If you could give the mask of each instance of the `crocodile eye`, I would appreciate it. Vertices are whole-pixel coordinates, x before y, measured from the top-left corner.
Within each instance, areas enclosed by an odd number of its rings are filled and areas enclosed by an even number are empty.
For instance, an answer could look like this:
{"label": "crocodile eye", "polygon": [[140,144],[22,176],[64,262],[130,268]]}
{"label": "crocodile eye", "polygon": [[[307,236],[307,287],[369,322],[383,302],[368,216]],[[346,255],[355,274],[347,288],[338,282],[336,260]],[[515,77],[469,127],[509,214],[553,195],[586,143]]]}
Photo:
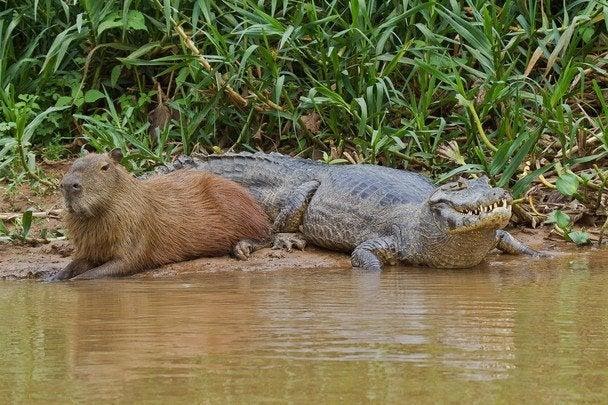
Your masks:
{"label": "crocodile eye", "polygon": [[461,180],[447,184],[443,187],[446,187],[444,188],[450,191],[456,191],[468,188],[468,184],[465,182]]}
{"label": "crocodile eye", "polygon": [[440,211],[451,206],[447,203],[442,201],[440,201],[431,205],[431,208],[436,211]]}

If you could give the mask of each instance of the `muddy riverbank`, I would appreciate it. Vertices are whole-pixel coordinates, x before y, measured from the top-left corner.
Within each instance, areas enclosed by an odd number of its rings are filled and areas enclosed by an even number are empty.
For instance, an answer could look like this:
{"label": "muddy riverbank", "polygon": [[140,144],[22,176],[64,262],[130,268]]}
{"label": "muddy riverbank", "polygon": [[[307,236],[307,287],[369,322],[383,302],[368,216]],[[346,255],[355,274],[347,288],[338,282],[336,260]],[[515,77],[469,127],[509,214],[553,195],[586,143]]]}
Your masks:
{"label": "muddy riverbank", "polygon": [[[240,272],[293,271],[297,269],[350,269],[350,260],[348,255],[319,249],[314,247],[308,247],[303,251],[295,251],[289,252],[266,249],[258,251],[247,261],[239,261],[231,257],[202,258],[185,262],[168,265],[133,276],[137,278],[161,278],[188,277],[193,275],[226,271],[236,271]],[[0,279],[10,279],[41,278],[58,271],[69,263],[72,248],[68,241],[57,241],[35,246],[8,244],[0,244]],[[549,233],[547,227],[535,230],[519,229],[511,230],[517,237],[535,249],[549,252],[561,260],[566,256],[597,249],[592,247],[584,248],[577,248],[572,245],[556,239]],[[535,259],[511,256],[495,251],[479,267],[492,266],[497,263],[505,263],[519,260],[524,267],[535,261],[548,259]]]}

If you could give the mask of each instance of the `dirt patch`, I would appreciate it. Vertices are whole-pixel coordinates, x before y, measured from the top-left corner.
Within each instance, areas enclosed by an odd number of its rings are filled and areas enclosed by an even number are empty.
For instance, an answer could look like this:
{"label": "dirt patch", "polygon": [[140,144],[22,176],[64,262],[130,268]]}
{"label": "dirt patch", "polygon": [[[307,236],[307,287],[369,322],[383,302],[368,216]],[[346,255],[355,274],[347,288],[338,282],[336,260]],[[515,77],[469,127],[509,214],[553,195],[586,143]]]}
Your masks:
{"label": "dirt patch", "polygon": [[[26,182],[15,185],[0,184],[0,217],[10,215],[11,219],[2,221],[10,233],[20,233],[19,224],[20,215],[12,219],[14,213],[19,214],[29,210],[42,215],[33,219],[31,228],[28,236],[33,240],[44,239],[50,236],[56,236],[63,233],[63,226],[60,216],[54,213],[64,207],[61,196],[57,189],[41,185],[34,188]],[[43,169],[46,178],[57,184],[73,160],[65,160],[56,162],[44,162],[39,165]],[[43,215],[50,212],[52,215]]]}

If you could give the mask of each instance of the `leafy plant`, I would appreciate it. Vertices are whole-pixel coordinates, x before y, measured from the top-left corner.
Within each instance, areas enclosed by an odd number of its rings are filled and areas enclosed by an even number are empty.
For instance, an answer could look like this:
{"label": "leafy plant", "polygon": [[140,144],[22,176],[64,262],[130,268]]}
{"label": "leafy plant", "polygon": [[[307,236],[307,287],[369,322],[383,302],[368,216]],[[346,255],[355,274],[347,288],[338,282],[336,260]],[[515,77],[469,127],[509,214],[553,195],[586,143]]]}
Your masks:
{"label": "leafy plant", "polygon": [[4,224],[0,219],[0,241],[12,241],[16,240],[21,241],[25,241],[28,239],[32,223],[33,217],[32,210],[27,210],[22,214],[21,218],[15,219],[15,226],[13,230],[9,230]]}
{"label": "leafy plant", "polygon": [[[2,112],[0,131],[0,173],[9,177],[46,181],[36,167],[36,158],[73,154],[84,141],[99,150],[121,147],[132,170],[139,172],[168,159],[174,154],[227,149],[277,151],[342,163],[343,156],[357,156],[356,161],[424,171],[440,182],[460,174],[485,172],[495,185],[510,189],[516,199],[523,198],[535,183],[560,190],[568,198],[580,198],[590,209],[601,213],[601,198],[588,197],[588,190],[600,196],[605,188],[600,171],[589,170],[593,163],[602,168],[608,156],[608,122],[606,45],[608,10],[602,2],[587,0],[565,2],[452,0],[424,1],[261,1],[237,0],[220,1],[170,0],[66,1],[7,0],[0,14],[0,81]],[[72,145],[69,153],[58,153],[55,145]]]}
{"label": "leafy plant", "polygon": [[590,235],[586,232],[572,229],[573,225],[569,215],[559,210],[554,210],[549,216],[545,222],[548,224],[553,224],[556,231],[562,235],[567,240],[575,243],[578,245],[584,245],[590,243]]}

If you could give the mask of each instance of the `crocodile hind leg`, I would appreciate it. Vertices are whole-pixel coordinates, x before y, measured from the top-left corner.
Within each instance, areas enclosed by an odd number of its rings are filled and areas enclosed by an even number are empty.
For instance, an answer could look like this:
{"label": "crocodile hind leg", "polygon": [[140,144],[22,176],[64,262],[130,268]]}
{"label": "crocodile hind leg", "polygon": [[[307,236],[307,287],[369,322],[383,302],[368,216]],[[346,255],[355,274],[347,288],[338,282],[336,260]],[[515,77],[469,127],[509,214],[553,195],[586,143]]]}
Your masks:
{"label": "crocodile hind leg", "polygon": [[270,247],[272,242],[270,240],[262,241],[255,240],[251,239],[243,239],[238,241],[232,250],[232,254],[239,260],[245,260],[249,259],[250,255],[254,252],[263,248]]}
{"label": "crocodile hind leg", "polygon": [[250,239],[244,239],[239,241],[233,248],[231,253],[239,260],[246,260],[250,258],[251,254],[260,249],[270,247],[273,249],[283,249],[291,252],[293,246],[299,250],[303,250],[306,245],[306,240],[303,239],[299,233],[277,233],[271,240],[261,241]]}
{"label": "crocodile hind leg", "polygon": [[273,249],[283,249],[289,251],[294,247],[300,250],[305,249],[306,241],[299,231],[299,228],[302,222],[303,215],[307,208],[310,201],[320,184],[317,180],[303,183],[294,190],[286,200],[281,210],[275,219],[273,226]]}
{"label": "crocodile hind leg", "polygon": [[360,268],[370,271],[381,271],[383,263],[388,263],[393,264],[396,260],[396,245],[393,237],[380,237],[373,239],[367,240],[356,247],[351,256],[351,262],[353,267]]}
{"label": "crocodile hind leg", "polygon": [[305,249],[306,241],[298,231],[304,214],[312,197],[320,184],[318,181],[309,181],[298,186],[289,197],[276,217],[272,229],[273,237],[271,241],[260,241],[249,239],[244,239],[238,242],[232,250],[232,254],[239,260],[247,260],[253,252],[263,248],[270,247],[273,249],[283,249],[289,251],[294,247],[300,250]]}
{"label": "crocodile hind leg", "polygon": [[503,230],[496,230],[497,248],[502,251],[509,254],[518,255],[527,255],[535,257],[546,257],[549,256],[545,253],[539,252],[529,247],[516,239],[511,235],[507,232]]}

